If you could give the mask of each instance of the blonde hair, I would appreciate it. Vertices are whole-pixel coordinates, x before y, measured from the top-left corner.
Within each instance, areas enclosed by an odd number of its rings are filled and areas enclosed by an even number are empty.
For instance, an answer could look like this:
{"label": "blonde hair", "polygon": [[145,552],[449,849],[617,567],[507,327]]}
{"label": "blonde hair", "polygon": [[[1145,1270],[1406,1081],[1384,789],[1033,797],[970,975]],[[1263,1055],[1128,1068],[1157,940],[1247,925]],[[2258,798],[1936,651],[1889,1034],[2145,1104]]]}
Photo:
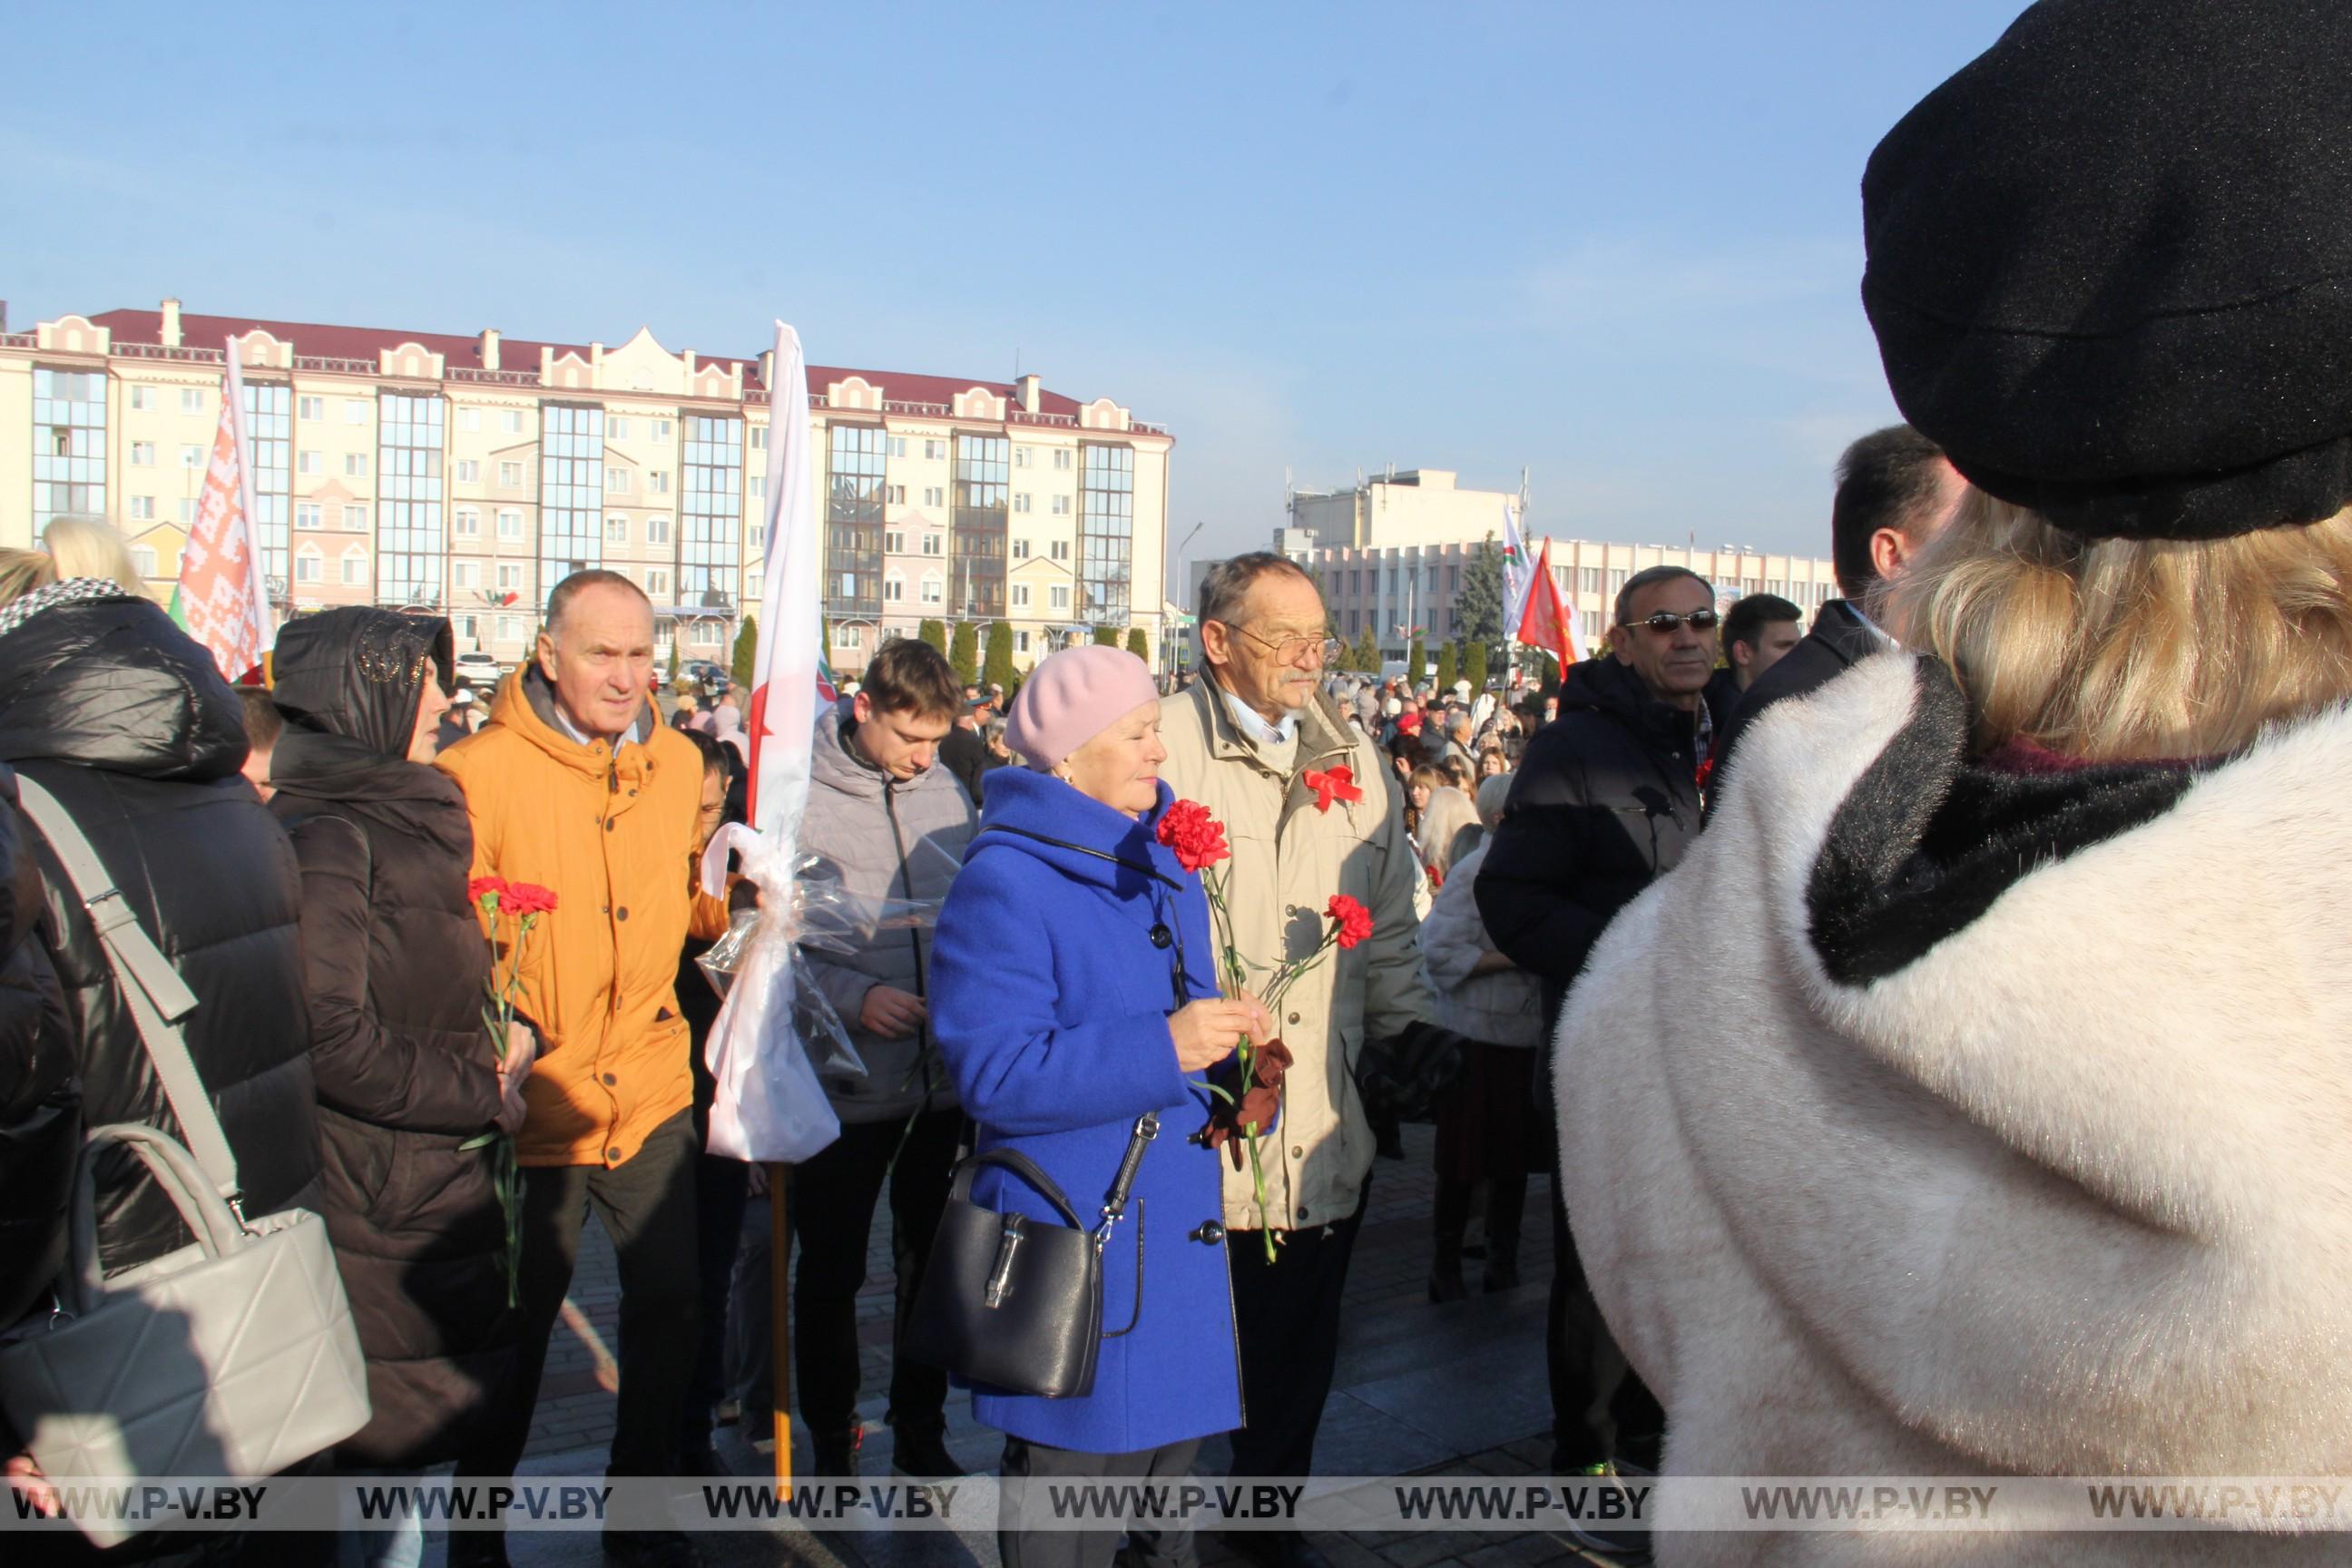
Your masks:
{"label": "blonde hair", "polygon": [[1512,773],[1507,773],[1490,776],[1479,781],[1475,795],[1476,811],[1482,825],[1490,831],[1498,825],[1513,782]]}
{"label": "blonde hair", "polygon": [[113,581],[131,595],[146,595],[147,581],[133,562],[128,543],[118,531],[101,519],[60,516],[47,525],[42,533],[43,546],[55,563],[57,579],[91,578]]}
{"label": "blonde hair", "polygon": [[0,548],[0,605],[10,604],[57,581],[55,563],[45,552],[37,549]]}
{"label": "blonde hair", "polygon": [[1469,796],[1457,788],[1447,786],[1434,790],[1422,817],[1419,828],[1419,846],[1423,860],[1442,877],[1450,869],[1454,862],[1475,848],[1482,835],[1480,817]]}
{"label": "blonde hair", "polygon": [[2352,693],[2352,509],[2313,525],[2273,527],[2214,541],[2081,539],[2053,527],[2035,513],[1971,489],[1949,523],[1899,576],[1873,589],[1869,613],[1899,641],[1948,664],[1969,703],[1979,750],[2022,739],[2066,755],[2097,762],[2212,756],[2246,746],[2266,724],[2308,713]]}

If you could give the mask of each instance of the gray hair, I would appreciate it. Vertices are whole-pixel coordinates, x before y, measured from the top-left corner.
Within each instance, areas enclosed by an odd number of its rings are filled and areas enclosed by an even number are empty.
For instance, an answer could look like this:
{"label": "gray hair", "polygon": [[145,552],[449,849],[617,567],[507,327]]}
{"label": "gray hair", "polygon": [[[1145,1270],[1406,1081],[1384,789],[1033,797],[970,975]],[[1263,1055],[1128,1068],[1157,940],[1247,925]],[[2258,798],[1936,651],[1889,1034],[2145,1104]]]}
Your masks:
{"label": "gray hair", "polygon": [[1290,558],[1273,552],[1253,552],[1213,563],[1202,575],[1197,607],[1199,623],[1213,620],[1228,626],[1237,625],[1249,589],[1263,576],[1286,572],[1314,586],[1315,578]]}
{"label": "gray hair", "polygon": [[1619,591],[1614,605],[1614,625],[1625,626],[1632,600],[1640,591],[1656,584],[1685,578],[1697,583],[1711,594],[1712,588],[1706,579],[1687,567],[1663,563],[1633,574]]}
{"label": "gray hair", "polygon": [[572,600],[588,588],[602,586],[621,587],[635,595],[651,612],[651,601],[635,581],[621,573],[600,569],[588,569],[572,573],[556,585],[549,598],[544,629],[551,638],[560,637],[562,619]]}

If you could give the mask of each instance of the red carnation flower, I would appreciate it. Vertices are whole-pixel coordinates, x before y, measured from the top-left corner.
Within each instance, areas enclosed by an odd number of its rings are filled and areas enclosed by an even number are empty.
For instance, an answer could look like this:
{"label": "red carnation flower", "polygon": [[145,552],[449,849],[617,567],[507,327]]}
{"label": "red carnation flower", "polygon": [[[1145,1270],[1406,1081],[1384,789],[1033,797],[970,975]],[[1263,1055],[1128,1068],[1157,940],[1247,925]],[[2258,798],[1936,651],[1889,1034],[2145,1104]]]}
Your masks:
{"label": "red carnation flower", "polygon": [[1174,802],[1162,816],[1156,832],[1158,842],[1171,850],[1184,869],[1195,874],[1230,857],[1223,825],[1202,805],[1185,799]]}
{"label": "red carnation flower", "polygon": [[1301,779],[1316,795],[1315,805],[1318,813],[1327,813],[1334,800],[1349,803],[1361,801],[1364,792],[1354,784],[1351,767],[1342,764],[1327,771],[1306,770]]}
{"label": "red carnation flower", "polygon": [[1374,922],[1369,910],[1359,901],[1346,895],[1333,895],[1327,907],[1327,916],[1335,922],[1337,945],[1344,949],[1353,948],[1370,936]]}
{"label": "red carnation flower", "polygon": [[513,883],[502,906],[506,911],[520,918],[553,911],[557,906],[557,896],[554,891],[542,886],[526,883]]}
{"label": "red carnation flower", "polygon": [[500,907],[502,898],[510,891],[510,885],[504,879],[493,876],[472,879],[468,884],[468,898],[487,910],[496,912]]}

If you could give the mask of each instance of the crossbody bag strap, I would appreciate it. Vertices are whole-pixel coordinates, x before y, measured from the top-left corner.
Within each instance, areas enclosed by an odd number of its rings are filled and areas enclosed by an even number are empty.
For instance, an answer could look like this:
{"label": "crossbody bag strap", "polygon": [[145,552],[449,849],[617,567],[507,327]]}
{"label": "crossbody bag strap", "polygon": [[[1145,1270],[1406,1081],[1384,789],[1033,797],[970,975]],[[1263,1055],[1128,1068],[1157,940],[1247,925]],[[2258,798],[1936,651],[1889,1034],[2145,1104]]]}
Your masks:
{"label": "crossbody bag strap", "polygon": [[19,773],[17,780],[20,804],[57,856],[93,925],[189,1149],[205,1176],[234,1206],[241,1195],[236,1163],[205,1089],[186,1047],[179,1024],[197,1006],[197,998],[138,922],[135,913],[65,807],[41,785]]}
{"label": "crossbody bag strap", "polygon": [[1160,1127],[1157,1112],[1146,1112],[1137,1119],[1111,1185],[1105,1198],[1096,1236],[1098,1244],[1107,1240],[1113,1226],[1124,1216],[1131,1190],[1148,1145],[1159,1136]]}

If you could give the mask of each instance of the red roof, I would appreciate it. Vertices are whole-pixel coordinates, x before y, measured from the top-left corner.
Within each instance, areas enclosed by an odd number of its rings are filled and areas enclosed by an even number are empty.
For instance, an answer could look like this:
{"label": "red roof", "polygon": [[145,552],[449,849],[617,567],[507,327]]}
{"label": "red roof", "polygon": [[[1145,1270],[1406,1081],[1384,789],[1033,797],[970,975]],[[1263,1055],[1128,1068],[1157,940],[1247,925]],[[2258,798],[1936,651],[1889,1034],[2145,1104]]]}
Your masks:
{"label": "red roof", "polygon": [[[227,338],[260,330],[308,356],[374,361],[381,351],[413,342],[441,355],[448,365],[481,369],[480,337],[388,329],[296,322],[182,312],[182,343],[194,347],[221,346]],[[827,384],[856,376],[883,388],[888,401],[948,405],[959,395],[978,386],[1003,396],[1017,408],[1018,389],[1006,382],[813,365],[806,370],[811,392],[821,396]],[[94,325],[108,329],[115,342],[160,344],[161,311],[121,309],[89,318]],[[544,348],[589,359],[589,346],[505,338],[500,342],[501,367],[511,370],[536,370]],[[740,362],[746,388],[761,387],[758,357],[698,355],[698,363],[725,370]],[[1075,416],[1081,405],[1076,399],[1040,388],[1039,412]]]}

